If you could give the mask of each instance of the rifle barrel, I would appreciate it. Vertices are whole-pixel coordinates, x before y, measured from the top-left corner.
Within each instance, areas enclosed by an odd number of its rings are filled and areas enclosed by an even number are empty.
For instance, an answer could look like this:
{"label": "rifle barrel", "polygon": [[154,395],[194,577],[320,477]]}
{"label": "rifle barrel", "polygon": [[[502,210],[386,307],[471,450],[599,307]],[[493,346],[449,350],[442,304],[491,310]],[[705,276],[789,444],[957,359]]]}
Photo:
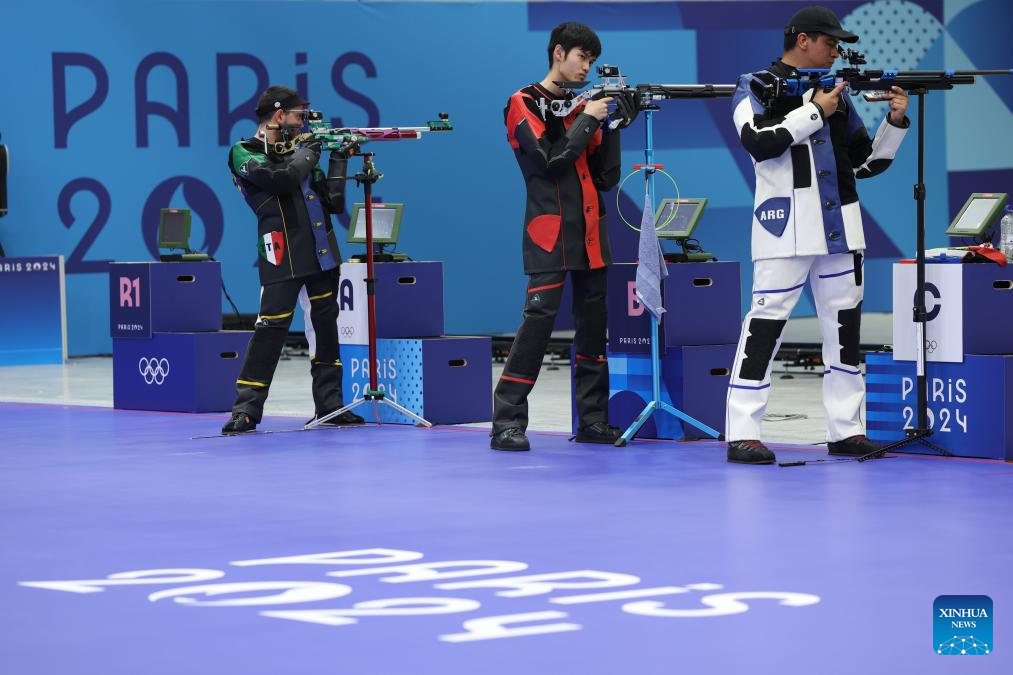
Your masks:
{"label": "rifle barrel", "polygon": [[953,74],[931,74],[926,71],[908,71],[899,73],[894,77],[882,77],[871,73],[867,73],[872,79],[863,80],[847,79],[849,89],[856,91],[878,90],[889,91],[893,85],[908,90],[925,89],[934,90],[952,89],[953,85],[975,84],[975,75]]}
{"label": "rifle barrel", "polygon": [[904,77],[934,77],[957,76],[994,75],[1009,75],[1013,74],[1013,69],[993,69],[991,70],[959,70],[951,71],[929,70],[899,71],[896,75]]}
{"label": "rifle barrel", "polygon": [[646,92],[655,98],[673,99],[678,98],[698,98],[731,97],[736,89],[736,85],[730,84],[640,84],[636,88],[642,92]]}

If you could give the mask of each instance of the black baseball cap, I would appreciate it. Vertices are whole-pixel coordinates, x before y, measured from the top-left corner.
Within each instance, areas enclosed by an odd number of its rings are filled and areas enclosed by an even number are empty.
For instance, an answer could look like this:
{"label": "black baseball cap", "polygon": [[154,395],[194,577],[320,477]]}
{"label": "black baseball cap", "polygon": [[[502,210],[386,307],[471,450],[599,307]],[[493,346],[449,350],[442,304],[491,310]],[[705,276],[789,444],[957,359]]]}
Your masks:
{"label": "black baseball cap", "polygon": [[275,109],[288,110],[300,106],[310,105],[295,89],[281,85],[272,85],[265,90],[258,100],[256,111],[257,116],[261,118],[269,116]]}
{"label": "black baseball cap", "polygon": [[801,33],[823,33],[847,43],[854,43],[860,39],[857,35],[843,29],[838,18],[830,9],[819,6],[810,6],[800,10],[791,17],[784,29],[784,35],[793,35]]}

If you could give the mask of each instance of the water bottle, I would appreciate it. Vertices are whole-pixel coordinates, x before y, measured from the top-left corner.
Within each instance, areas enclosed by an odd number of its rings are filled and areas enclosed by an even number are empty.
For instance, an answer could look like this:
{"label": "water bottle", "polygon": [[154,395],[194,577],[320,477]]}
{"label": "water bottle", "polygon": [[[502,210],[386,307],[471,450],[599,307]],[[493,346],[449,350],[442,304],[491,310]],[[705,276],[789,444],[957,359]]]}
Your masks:
{"label": "water bottle", "polygon": [[1007,205],[1005,211],[1004,215],[1001,220],[1001,224],[1000,228],[1001,232],[1000,244],[1001,250],[1008,263],[1013,263],[1013,205]]}

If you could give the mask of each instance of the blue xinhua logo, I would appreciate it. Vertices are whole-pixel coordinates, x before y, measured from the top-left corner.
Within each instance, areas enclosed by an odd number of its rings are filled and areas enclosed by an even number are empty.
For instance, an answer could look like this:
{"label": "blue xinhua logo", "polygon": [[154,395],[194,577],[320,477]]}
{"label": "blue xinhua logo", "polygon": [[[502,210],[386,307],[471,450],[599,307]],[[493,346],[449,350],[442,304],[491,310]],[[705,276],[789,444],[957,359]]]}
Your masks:
{"label": "blue xinhua logo", "polygon": [[988,595],[944,595],[936,598],[933,605],[933,649],[939,655],[989,655],[993,649],[993,601]]}

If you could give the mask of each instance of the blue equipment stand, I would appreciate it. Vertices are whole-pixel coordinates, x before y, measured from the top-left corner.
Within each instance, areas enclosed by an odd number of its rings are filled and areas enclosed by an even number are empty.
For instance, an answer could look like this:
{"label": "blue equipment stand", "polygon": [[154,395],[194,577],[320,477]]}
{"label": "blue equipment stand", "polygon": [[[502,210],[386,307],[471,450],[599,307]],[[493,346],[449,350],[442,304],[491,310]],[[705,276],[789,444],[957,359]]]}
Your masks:
{"label": "blue equipment stand", "polygon": [[[723,435],[711,427],[679,410],[661,399],[660,383],[661,373],[659,342],[659,319],[652,314],[651,321],[652,398],[643,410],[615,443],[615,447],[624,447],[656,411],[666,412],[696,427],[716,439],[723,440]],[[648,195],[648,200],[653,211],[655,202],[654,183],[654,174],[660,167],[654,164],[652,117],[655,109],[646,108],[642,111],[645,116],[646,143],[645,152],[645,164],[639,168],[645,172]]]}

